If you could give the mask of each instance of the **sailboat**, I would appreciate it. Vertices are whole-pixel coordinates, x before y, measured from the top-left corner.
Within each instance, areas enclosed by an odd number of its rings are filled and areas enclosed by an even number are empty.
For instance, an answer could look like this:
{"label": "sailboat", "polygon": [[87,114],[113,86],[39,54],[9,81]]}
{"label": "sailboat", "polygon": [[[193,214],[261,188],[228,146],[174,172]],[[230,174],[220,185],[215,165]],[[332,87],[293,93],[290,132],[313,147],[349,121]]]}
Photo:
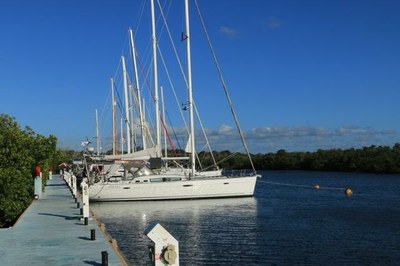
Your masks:
{"label": "sailboat", "polygon": [[[194,119],[194,108],[192,90],[189,20],[189,9],[188,0],[185,0],[185,21],[186,31],[185,35],[187,60],[187,74],[188,102],[190,129],[188,145],[186,147],[190,154],[190,158],[171,158],[161,157],[160,140],[159,108],[156,106],[157,146],[129,154],[108,156],[107,159],[113,163],[102,169],[102,175],[89,176],[89,200],[94,201],[133,201],[156,200],[188,199],[234,197],[246,197],[253,196],[257,179],[261,176],[256,173],[253,166],[253,172],[241,171],[234,174],[229,174],[219,169],[207,171],[200,171],[196,169],[196,161]],[[157,66],[154,9],[154,0],[151,0],[153,53],[153,64],[155,74]],[[190,168],[178,167],[165,167],[163,162],[172,159],[176,161],[189,159]],[[157,77],[155,77],[154,86],[158,87]]]}

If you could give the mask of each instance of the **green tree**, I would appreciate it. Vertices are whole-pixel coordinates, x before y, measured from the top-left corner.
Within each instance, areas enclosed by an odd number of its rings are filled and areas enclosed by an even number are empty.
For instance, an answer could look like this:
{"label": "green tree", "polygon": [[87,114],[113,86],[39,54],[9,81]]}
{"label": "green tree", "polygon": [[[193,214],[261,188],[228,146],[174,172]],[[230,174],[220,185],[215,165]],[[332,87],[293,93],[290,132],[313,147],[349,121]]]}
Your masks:
{"label": "green tree", "polygon": [[22,130],[14,118],[4,114],[0,114],[0,227],[8,226],[13,223],[32,201],[33,189],[33,180],[32,171],[36,165],[41,166],[43,175],[43,186],[45,186],[48,177],[49,169],[54,161],[56,150],[57,141],[56,137],[51,135],[47,137],[37,134],[37,136],[29,126]]}
{"label": "green tree", "polygon": [[26,207],[30,202],[33,189],[31,174],[31,168],[34,163],[34,159],[27,148],[30,142],[30,136],[21,130],[15,119],[7,115],[1,114],[0,117],[0,227],[13,221]]}

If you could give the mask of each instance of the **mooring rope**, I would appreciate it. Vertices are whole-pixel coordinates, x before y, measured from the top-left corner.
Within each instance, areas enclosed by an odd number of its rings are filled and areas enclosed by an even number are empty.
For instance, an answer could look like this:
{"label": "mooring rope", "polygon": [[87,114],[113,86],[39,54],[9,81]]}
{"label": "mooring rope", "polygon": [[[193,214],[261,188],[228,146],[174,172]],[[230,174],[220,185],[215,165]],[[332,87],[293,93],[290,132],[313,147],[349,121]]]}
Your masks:
{"label": "mooring rope", "polygon": [[346,189],[347,188],[337,187],[330,187],[320,186],[319,184],[307,185],[294,184],[286,183],[276,182],[266,181],[262,181],[265,183],[277,185],[281,185],[295,187],[312,188],[325,189],[342,190]]}

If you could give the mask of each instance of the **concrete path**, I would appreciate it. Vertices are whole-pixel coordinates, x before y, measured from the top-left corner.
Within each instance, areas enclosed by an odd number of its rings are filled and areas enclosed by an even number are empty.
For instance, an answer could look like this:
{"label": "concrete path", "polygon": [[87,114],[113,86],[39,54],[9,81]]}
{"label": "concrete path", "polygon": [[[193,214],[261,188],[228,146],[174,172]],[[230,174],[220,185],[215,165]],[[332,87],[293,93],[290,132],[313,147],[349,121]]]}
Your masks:
{"label": "concrete path", "polygon": [[[124,263],[114,251],[109,241],[105,238],[94,220],[89,220],[88,225],[84,225],[84,223],[80,218],[80,209],[77,208],[77,204],[73,198],[68,187],[59,175],[53,175],[52,181],[50,179],[41,199],[35,200],[22,216],[18,222],[13,228],[5,229],[0,229],[0,265],[44,265],[48,266],[57,265],[101,265],[102,261],[102,251],[107,251],[108,255],[108,265],[125,265]],[[91,240],[91,229],[95,229],[96,240]]]}

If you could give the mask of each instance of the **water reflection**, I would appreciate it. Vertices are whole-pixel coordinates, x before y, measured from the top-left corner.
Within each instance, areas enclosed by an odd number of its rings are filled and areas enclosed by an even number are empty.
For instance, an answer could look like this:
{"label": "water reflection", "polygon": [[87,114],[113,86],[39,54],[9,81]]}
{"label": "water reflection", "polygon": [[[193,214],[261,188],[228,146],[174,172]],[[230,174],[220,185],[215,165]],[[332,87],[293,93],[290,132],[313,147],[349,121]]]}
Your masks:
{"label": "water reflection", "polygon": [[[151,202],[99,203],[90,205],[105,224],[132,265],[151,265],[148,259],[147,246],[151,241],[142,233],[152,221],[158,221],[180,241],[181,265],[351,265],[397,265],[400,260],[399,240],[400,236],[400,196],[400,176],[295,171],[291,172],[263,172],[264,178],[258,181],[254,198],[220,199],[206,200]],[[279,185],[277,183],[294,184],[313,184],[318,183],[326,187],[352,187],[355,192],[352,197],[345,196],[342,191],[329,189],[315,189],[311,187]]]}
{"label": "water reflection", "polygon": [[102,203],[91,203],[91,208],[105,224],[110,234],[117,240],[121,250],[133,265],[150,265],[148,261],[147,246],[152,243],[143,233],[152,221],[156,221],[163,225],[180,243],[181,264],[186,265],[221,265],[225,261],[245,262],[252,259],[253,249],[257,249],[257,232],[256,228],[257,206],[257,201],[254,197],[244,198],[171,201]]}

